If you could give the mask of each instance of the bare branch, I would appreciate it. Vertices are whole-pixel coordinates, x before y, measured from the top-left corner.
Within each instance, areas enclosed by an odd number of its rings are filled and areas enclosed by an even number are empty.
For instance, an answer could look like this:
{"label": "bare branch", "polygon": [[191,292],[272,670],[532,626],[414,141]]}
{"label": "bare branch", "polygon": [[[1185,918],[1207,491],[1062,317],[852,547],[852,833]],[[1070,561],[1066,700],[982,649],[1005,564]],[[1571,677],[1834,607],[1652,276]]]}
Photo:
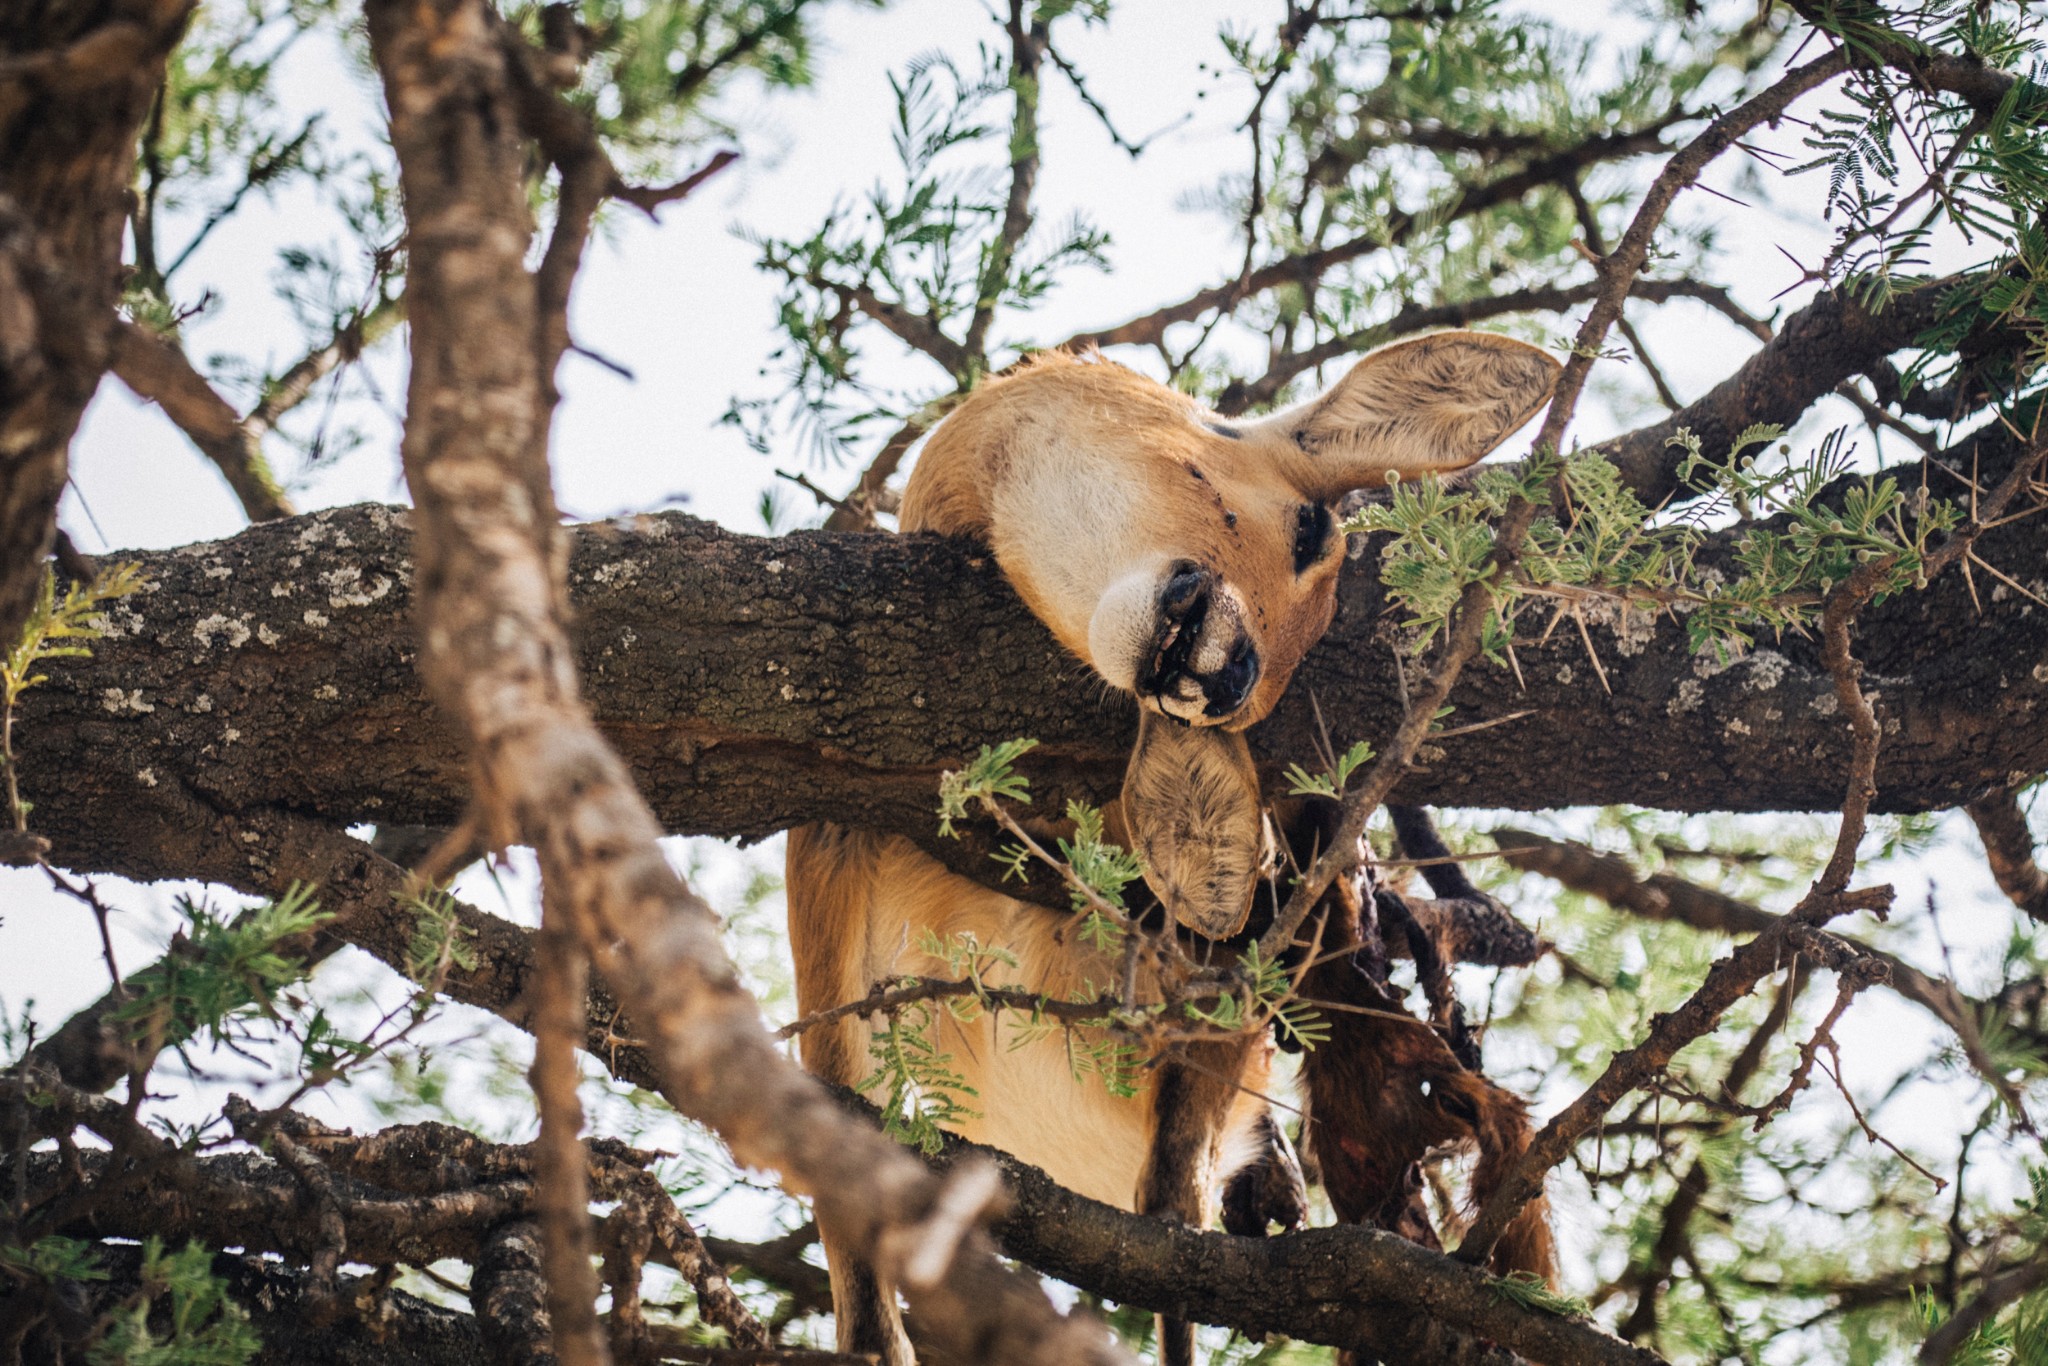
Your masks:
{"label": "bare branch", "polygon": [[1381,231],[1281,258],[1231,281],[1199,291],[1185,299],[1115,326],[1076,333],[1059,345],[1071,349],[1117,345],[1157,345],[1173,325],[1196,320],[1212,310],[1232,311],[1244,300],[1285,284],[1312,284],[1337,267],[1407,241],[1423,224],[1440,225],[1516,200],[1533,188],[1556,182],[1587,167],[1667,150],[1661,131],[1598,135],[1575,147],[1534,160],[1525,167],[1484,184],[1457,191],[1445,206],[1416,213],[1394,212]]}
{"label": "bare branch", "polygon": [[[1630,1268],[1621,1281],[1639,1289],[1636,1304],[1618,1327],[1619,1336],[1638,1341],[1656,1328],[1659,1291],[1690,1243],[1692,1221],[1711,1189],[1712,1176],[1705,1158],[1696,1156],[1679,1179],[1671,1199],[1666,1204],[1658,1232],[1642,1264]],[[1794,958],[1785,983],[1723,1078],[1721,1093],[1738,1101],[1762,1066],[1770,1044],[1789,1019],[1793,1005],[1808,979],[1804,961]]]}
{"label": "bare branch", "polygon": [[923,413],[903,424],[887,439],[863,472],[855,487],[835,505],[823,528],[829,531],[853,531],[876,529],[876,512],[894,511],[891,491],[886,487],[910,449],[928,428],[931,420]]}
{"label": "bare branch", "polygon": [[117,329],[111,369],[137,396],[156,403],[166,415],[220,471],[252,522],[293,516],[296,510],[280,488],[263,449],[260,431],[247,421],[201,376],[178,344],[133,322],[121,322]]}
{"label": "bare branch", "polygon": [[274,428],[284,415],[304,401],[319,382],[337,370],[355,362],[366,351],[396,329],[404,320],[403,300],[395,297],[379,297],[375,303],[348,318],[328,341],[310,351],[265,386],[263,393],[243,422],[259,436]]}
{"label": "bare branch", "polygon": [[535,1050],[530,1076],[540,1118],[540,1132],[535,1155],[538,1215],[544,1233],[543,1252],[552,1347],[563,1366],[609,1366],[611,1356],[595,1310],[599,1287],[592,1263],[594,1249],[586,1172],[588,1162],[580,1136],[584,1116],[578,1095],[580,1073],[575,1054],[586,1027],[587,957],[574,932],[558,924],[561,917],[544,898],[543,927],[537,939],[533,1006]]}
{"label": "bare branch", "polygon": [[1601,448],[1637,495],[1652,505],[1679,491],[1675,477],[1680,460],[1668,443],[1681,428],[1698,435],[1707,451],[1723,451],[1738,432],[1757,422],[1788,424],[1850,377],[1879,365],[1890,353],[1910,344],[1934,319],[1958,281],[1947,278],[1904,291],[1877,314],[1864,309],[1845,293],[1824,292],[1790,318],[1736,373],[1696,400],[1663,420],[1601,443]]}
{"label": "bare branch", "polygon": [[[1334,337],[1310,347],[1283,353],[1270,362],[1266,373],[1248,382],[1234,382],[1224,388],[1215,408],[1226,417],[1272,403],[1295,377],[1321,365],[1409,335],[1447,327],[1456,327],[1521,313],[1562,312],[1596,298],[1602,287],[1596,280],[1569,286],[1541,286],[1452,303],[1427,306],[1406,304],[1386,322]],[[1660,281],[1636,280],[1629,297],[1659,303],[1681,298],[1700,300],[1716,307],[1728,296],[1720,287],[1688,280]]]}
{"label": "bare branch", "polygon": [[[1553,840],[1523,831],[1502,828],[1492,834],[1510,866],[1548,876],[1574,890],[1600,898],[1616,908],[1647,919],[1675,921],[1709,932],[1754,936],[1773,931],[1783,917],[1749,903],[1666,872],[1640,877],[1625,859],[1573,842]],[[1816,932],[1816,939],[1885,967],[1885,983],[1902,997],[1922,1007],[1954,1033],[1978,1074],[2004,1098],[2015,1116],[2026,1115],[2022,1097],[1987,1052],[1980,1022],[2000,1015],[1997,1004],[1966,996],[1949,980],[1928,975],[1894,955],[1832,932]]]}
{"label": "bare branch", "polygon": [[1026,19],[1025,0],[1011,0],[1004,25],[1010,48],[1009,84],[1014,103],[1009,143],[1011,180],[997,236],[987,249],[972,314],[963,341],[969,360],[979,367],[986,367],[987,339],[999,299],[1008,286],[1015,253],[1030,230],[1034,216],[1031,201],[1040,163],[1038,115],[1041,67],[1050,41],[1048,24],[1041,18]]}

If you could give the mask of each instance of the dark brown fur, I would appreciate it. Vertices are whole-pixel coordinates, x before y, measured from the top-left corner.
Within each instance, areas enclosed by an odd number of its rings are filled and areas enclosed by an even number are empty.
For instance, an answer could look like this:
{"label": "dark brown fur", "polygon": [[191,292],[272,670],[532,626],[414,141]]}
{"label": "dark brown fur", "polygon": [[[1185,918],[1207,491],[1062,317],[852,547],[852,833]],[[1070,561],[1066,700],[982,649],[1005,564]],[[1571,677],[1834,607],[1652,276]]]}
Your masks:
{"label": "dark brown fur", "polygon": [[[1427,1022],[1386,1018],[1409,1015],[1402,999],[1388,987],[1378,918],[1356,886],[1338,885],[1324,900],[1319,962],[1303,978],[1305,998],[1378,1013],[1333,1008],[1322,1011],[1332,1037],[1305,1054],[1302,1071],[1310,1115],[1305,1140],[1338,1218],[1384,1229],[1431,1247],[1442,1245],[1423,1198],[1422,1163],[1433,1152],[1460,1148],[1476,1151],[1471,1198],[1481,1204],[1499,1187],[1527,1147],[1531,1134],[1526,1103],[1460,1060],[1445,1036]],[[1491,1255],[1495,1272],[1526,1271],[1551,1281],[1556,1271],[1547,1202],[1538,1198],[1520,1215]],[[1331,824],[1326,803],[1303,803],[1286,823],[1299,854],[1326,837]]]}

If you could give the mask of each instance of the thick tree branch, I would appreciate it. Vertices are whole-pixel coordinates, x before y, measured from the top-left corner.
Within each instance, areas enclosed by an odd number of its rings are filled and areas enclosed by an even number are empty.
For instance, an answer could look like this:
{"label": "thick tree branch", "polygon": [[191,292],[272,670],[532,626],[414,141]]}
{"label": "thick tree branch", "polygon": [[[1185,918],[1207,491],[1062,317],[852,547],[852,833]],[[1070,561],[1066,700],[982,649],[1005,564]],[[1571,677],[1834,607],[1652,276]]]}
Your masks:
{"label": "thick tree branch", "polygon": [[[1261,1333],[1376,1351],[1388,1360],[1658,1366],[1659,1357],[1616,1340],[1595,1325],[1528,1308],[1499,1292],[1492,1277],[1387,1233],[1348,1225],[1262,1240],[1201,1232],[1164,1220],[1131,1215],[1067,1191],[1038,1170],[997,1151],[955,1141],[940,1162],[941,1170],[982,1162],[1000,1165],[1016,1199],[995,1229],[1007,1252],[1081,1288],[1123,1303]],[[407,1125],[357,1137],[286,1112],[275,1123],[332,1175],[352,1258],[377,1267],[455,1257],[477,1263],[471,1293],[486,1332],[506,1344],[546,1341],[541,1258],[534,1224],[536,1145],[498,1145],[440,1124]],[[147,1157],[161,1159],[150,1180],[119,1183],[62,1228],[80,1237],[134,1237],[146,1233],[309,1260],[321,1241],[293,1177],[278,1163],[255,1153],[190,1154],[148,1139]],[[31,1154],[28,1189],[38,1203],[92,1189],[117,1177],[112,1155],[91,1149],[70,1160],[58,1153]],[[74,1125],[113,1131],[125,1122],[121,1105],[30,1078],[39,1133]],[[592,1192],[605,1201],[639,1197],[650,1155],[607,1140],[591,1158]],[[0,1079],[0,1098],[18,1100],[25,1084],[13,1074]]]}
{"label": "thick tree branch", "polygon": [[[668,829],[753,838],[816,818],[905,832],[963,871],[987,866],[986,852],[936,840],[931,812],[937,774],[985,744],[1030,735],[1044,742],[1025,764],[1045,813],[1076,796],[1102,803],[1119,790],[1135,718],[1061,651],[976,548],[930,538],[803,533],[775,540],[737,536],[670,514],[573,533],[571,585],[581,613],[579,667],[599,718]],[[25,794],[70,866],[177,877],[176,845],[152,854],[122,827],[121,812],[183,786],[222,811],[289,809],[342,827],[363,821],[453,826],[467,806],[460,752],[412,677],[408,623],[414,567],[405,513],[361,507],[256,527],[224,542],[134,556],[159,590],[115,607],[93,658],[52,662],[49,683],[25,696],[17,734]],[[1692,652],[1681,624],[1633,618],[1598,633],[1611,691],[1598,688],[1576,639],[1518,648],[1526,689],[1505,669],[1474,670],[1453,695],[1460,720],[1531,713],[1491,731],[1433,743],[1399,790],[1402,801],[1529,809],[1620,801],[1678,810],[1829,809],[1846,754],[1828,681],[1811,642],[1787,637],[1731,664]],[[2048,616],[2016,593],[1984,592],[1981,615],[1958,575],[1866,613],[1862,646],[1895,723],[1878,770],[1886,810],[1940,810],[2048,770],[2048,685],[2021,663],[2048,657]],[[1321,714],[1335,740],[1382,739],[1403,698],[1400,646],[1366,546],[1341,583],[1339,616],[1273,717],[1250,734],[1266,770],[1318,762]],[[2044,522],[2037,517],[1988,532],[1976,552],[2041,592]]]}
{"label": "thick tree branch", "polygon": [[1013,1194],[1012,1210],[996,1226],[1006,1250],[1051,1275],[1118,1302],[1193,1321],[1226,1324],[1248,1335],[1267,1333],[1370,1351],[1392,1362],[1506,1362],[1516,1359],[1566,1366],[1655,1366],[1658,1355],[1615,1339],[1597,1325],[1522,1307],[1498,1290],[1494,1277],[1390,1233],[1355,1225],[1320,1228],[1262,1239],[1198,1231],[1172,1221],[1131,1216],[1057,1186],[1044,1173],[998,1151],[954,1140],[944,1161],[974,1156],[1001,1164]]}

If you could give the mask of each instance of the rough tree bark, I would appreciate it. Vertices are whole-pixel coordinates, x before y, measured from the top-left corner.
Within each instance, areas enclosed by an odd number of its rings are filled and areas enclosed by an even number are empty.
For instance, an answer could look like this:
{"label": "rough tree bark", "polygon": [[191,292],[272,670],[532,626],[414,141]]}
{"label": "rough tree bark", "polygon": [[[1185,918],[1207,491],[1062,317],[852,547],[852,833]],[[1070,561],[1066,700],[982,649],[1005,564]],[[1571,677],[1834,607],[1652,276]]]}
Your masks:
{"label": "rough tree bark", "polygon": [[[566,305],[590,217],[615,175],[590,131],[530,73],[527,42],[482,0],[372,0],[366,7],[372,52],[383,81],[406,210],[412,360],[401,454],[415,504],[420,672],[437,706],[459,732],[478,825],[494,847],[518,841],[536,849],[555,951],[578,941],[627,1008],[673,1106],[717,1132],[741,1164],[775,1171],[788,1189],[812,1196],[820,1222],[903,1290],[925,1331],[952,1357],[1012,1366],[1128,1362],[1098,1324],[1059,1313],[1033,1281],[1002,1266],[980,1228],[1001,1187],[986,1166],[937,1177],[876,1129],[849,1116],[777,1049],[720,941],[721,921],[666,864],[655,818],[581,701],[578,662],[568,637],[567,543],[552,498],[548,453],[554,370],[569,343]],[[536,270],[528,272],[527,132],[541,139],[562,176],[556,224]],[[558,1267],[564,1229],[549,1227],[549,1267]],[[562,1327],[565,1297],[550,1297]]]}
{"label": "rough tree bark", "polygon": [[196,0],[122,0],[90,5],[30,0],[0,8],[0,642],[17,639],[53,544],[56,507],[68,473],[68,442],[108,363],[120,278],[125,200],[135,161],[136,137],[164,75],[166,57],[181,35]]}
{"label": "rough tree bark", "polygon": [[[974,548],[925,538],[806,533],[768,541],[672,515],[581,528],[571,536],[582,673],[593,711],[670,830],[752,838],[816,817],[901,831],[962,862],[932,831],[935,777],[983,744],[1029,734],[1044,743],[1026,762],[1046,811],[1070,795],[1104,800],[1122,779],[1133,714],[1064,656]],[[158,590],[115,608],[94,659],[55,662],[49,684],[26,697],[19,738],[25,789],[63,860],[79,867],[170,877],[172,862],[136,844],[121,812],[168,784],[217,812],[289,811],[330,823],[451,824],[468,796],[460,748],[420,693],[406,621],[413,567],[405,513],[364,506],[257,527],[229,540],[138,557]],[[1848,742],[1813,641],[1787,637],[1731,665],[1689,649],[1681,623],[1640,621],[1593,632],[1611,690],[1604,691],[1574,632],[1519,651],[1525,688],[1504,668],[1478,667],[1458,688],[1453,725],[1528,711],[1521,719],[1436,745],[1399,791],[1403,800],[1530,809],[1618,801],[1682,810],[1831,809]],[[2048,610],[1979,573],[1981,615],[1961,574],[1872,609],[1858,629],[1888,731],[1877,777],[1881,810],[1944,809],[2048,769]],[[1346,572],[1339,618],[1274,716],[1251,735],[1269,769],[1317,754],[1316,707],[1337,742],[1374,737],[1399,714],[1398,642],[1368,555]],[[2048,552],[2036,518],[1987,535],[1980,553],[2022,584],[2048,597]]]}

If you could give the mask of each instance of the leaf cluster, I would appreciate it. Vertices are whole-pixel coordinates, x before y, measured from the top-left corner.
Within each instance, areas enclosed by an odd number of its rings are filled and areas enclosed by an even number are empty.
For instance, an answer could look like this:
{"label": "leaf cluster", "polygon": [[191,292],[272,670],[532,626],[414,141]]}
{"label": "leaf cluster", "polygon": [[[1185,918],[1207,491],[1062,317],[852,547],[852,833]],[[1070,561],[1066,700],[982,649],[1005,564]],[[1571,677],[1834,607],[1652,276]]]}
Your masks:
{"label": "leaf cluster", "polygon": [[[245,1039],[245,1027],[256,1020],[279,1021],[279,996],[306,975],[305,959],[284,950],[332,917],[322,911],[311,887],[295,883],[283,896],[228,916],[206,902],[185,898],[177,903],[186,923],[163,958],[131,977],[128,996],[114,1012],[134,1042],[151,1050],[182,1049],[191,1040],[202,1037],[215,1044],[233,1046]],[[334,1037],[321,1012],[313,1028],[322,1049],[354,1046]]]}
{"label": "leaf cluster", "polygon": [[[1511,654],[1517,620],[1533,603],[1553,603],[1554,616],[1667,611],[1684,618],[1694,648],[1739,654],[1759,633],[1806,629],[1815,623],[1827,592],[1862,564],[1883,563],[1878,600],[1924,582],[1927,555],[1963,518],[1958,504],[1902,489],[1893,475],[1853,476],[1847,429],[1836,429],[1803,459],[1781,443],[1778,462],[1760,462],[1749,453],[1781,435],[1777,427],[1760,425],[1741,432],[1720,461],[1707,458],[1696,435],[1682,429],[1670,441],[1685,452],[1679,473],[1695,496],[1681,514],[1661,518],[1622,483],[1618,470],[1595,449],[1561,459],[1543,452],[1518,466],[1488,467],[1465,493],[1432,483],[1394,485],[1390,502],[1366,507],[1345,524],[1346,531],[1388,532],[1380,573],[1391,597],[1407,610],[1418,650],[1444,626],[1470,585],[1487,584],[1491,605],[1485,645],[1495,658]],[[1493,521],[1516,499],[1549,503],[1549,488],[1561,473],[1562,507],[1537,518],[1512,575],[1497,573]],[[1737,525],[1727,557],[1706,558],[1707,528],[1733,518]]]}

